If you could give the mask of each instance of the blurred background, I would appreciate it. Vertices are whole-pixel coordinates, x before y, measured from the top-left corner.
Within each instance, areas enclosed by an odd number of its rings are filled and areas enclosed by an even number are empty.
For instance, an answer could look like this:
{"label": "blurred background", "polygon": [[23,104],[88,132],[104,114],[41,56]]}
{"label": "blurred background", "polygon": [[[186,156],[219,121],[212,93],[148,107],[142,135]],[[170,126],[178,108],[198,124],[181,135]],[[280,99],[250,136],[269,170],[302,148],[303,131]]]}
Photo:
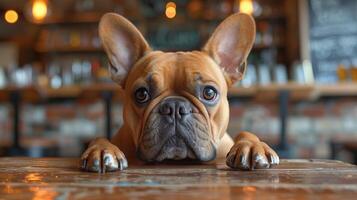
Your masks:
{"label": "blurred background", "polygon": [[245,79],[229,91],[231,119],[228,132],[234,137],[241,129],[253,132],[275,148],[283,158],[331,158],[356,163],[357,159],[357,1],[353,0],[93,0],[0,0],[0,156],[79,156],[90,140],[96,137],[109,137],[114,134],[122,124],[122,112],[121,97],[118,93],[118,87],[110,79],[107,72],[107,59],[98,37],[97,28],[101,16],[107,12],[116,12],[126,17],[138,27],[153,48],[168,51],[200,49],[217,25],[227,16],[236,12],[245,12],[255,17],[257,29],[255,45],[249,57],[249,64]]}

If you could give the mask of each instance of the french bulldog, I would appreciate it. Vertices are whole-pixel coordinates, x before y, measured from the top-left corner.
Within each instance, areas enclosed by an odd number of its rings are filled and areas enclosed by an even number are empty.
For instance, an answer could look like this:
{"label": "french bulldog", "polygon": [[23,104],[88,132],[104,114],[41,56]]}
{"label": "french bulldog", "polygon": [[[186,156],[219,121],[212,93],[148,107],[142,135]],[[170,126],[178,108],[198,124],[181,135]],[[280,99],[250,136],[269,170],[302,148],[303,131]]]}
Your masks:
{"label": "french bulldog", "polygon": [[226,164],[232,169],[249,170],[267,168],[279,164],[279,157],[267,144],[259,140],[254,134],[247,132],[240,132],[234,141],[226,132],[229,120],[229,106],[227,98],[228,88],[243,78],[246,67],[247,58],[255,39],[255,23],[253,18],[247,14],[237,13],[226,18],[216,29],[201,51],[181,52],[165,52],[152,50],[142,35],[135,26],[122,16],[112,13],[107,13],[101,19],[99,25],[99,34],[105,51],[109,59],[109,71],[113,80],[121,86],[119,91],[124,94],[123,105],[123,116],[124,122],[118,133],[109,141],[103,138],[98,138],[92,141],[87,149],[81,156],[83,170],[103,173],[127,168],[129,163],[139,161],[153,163],[172,160],[184,163],[192,161],[202,163],[211,163],[221,158],[226,159]]}

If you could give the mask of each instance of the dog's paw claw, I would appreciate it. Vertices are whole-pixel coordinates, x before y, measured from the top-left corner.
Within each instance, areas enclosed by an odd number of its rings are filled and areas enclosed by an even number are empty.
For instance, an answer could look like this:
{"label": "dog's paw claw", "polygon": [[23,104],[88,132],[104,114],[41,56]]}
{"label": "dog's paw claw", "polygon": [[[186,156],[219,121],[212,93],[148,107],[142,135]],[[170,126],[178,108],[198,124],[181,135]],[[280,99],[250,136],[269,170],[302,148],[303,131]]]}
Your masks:
{"label": "dog's paw claw", "polygon": [[226,164],[230,167],[234,169],[247,170],[261,169],[265,169],[269,168],[274,165],[279,165],[279,158],[275,151],[271,149],[268,145],[263,142],[258,142],[254,143],[247,140],[243,140],[236,143],[231,149],[227,155],[226,160]]}
{"label": "dog's paw claw", "polygon": [[115,171],[122,170],[126,169],[128,167],[128,163],[123,153],[116,147],[105,148],[96,146],[95,145],[93,146],[88,148],[83,154],[81,160],[81,169],[85,171],[96,172],[102,173]]}

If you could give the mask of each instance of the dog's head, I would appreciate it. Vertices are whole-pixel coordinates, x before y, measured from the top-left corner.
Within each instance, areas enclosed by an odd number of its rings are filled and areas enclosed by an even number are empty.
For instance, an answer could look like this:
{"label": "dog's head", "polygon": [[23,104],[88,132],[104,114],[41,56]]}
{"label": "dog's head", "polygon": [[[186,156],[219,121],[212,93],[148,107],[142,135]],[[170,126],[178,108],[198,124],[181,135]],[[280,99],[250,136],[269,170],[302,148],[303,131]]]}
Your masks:
{"label": "dog's head", "polygon": [[235,14],[230,16],[219,25],[201,51],[183,52],[169,52],[153,51],[139,31],[130,22],[120,15],[109,13],[102,17],[99,27],[99,33],[105,50],[110,60],[109,70],[113,80],[120,84],[125,95],[124,106],[124,124],[131,133],[140,158],[146,161],[161,161],[165,159],[193,159],[203,161],[213,160],[216,156],[216,149],[220,140],[225,133],[229,119],[229,108],[227,98],[227,89],[235,82],[242,79],[245,70],[247,57],[253,45],[255,37],[255,24],[253,18],[245,14]]}

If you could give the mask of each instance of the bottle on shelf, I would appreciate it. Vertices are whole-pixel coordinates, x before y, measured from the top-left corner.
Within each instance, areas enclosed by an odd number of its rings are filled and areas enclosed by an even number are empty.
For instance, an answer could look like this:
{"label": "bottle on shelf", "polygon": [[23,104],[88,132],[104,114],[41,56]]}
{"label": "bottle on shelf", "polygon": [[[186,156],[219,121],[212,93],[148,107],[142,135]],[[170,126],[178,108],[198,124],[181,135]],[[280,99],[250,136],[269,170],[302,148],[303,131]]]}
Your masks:
{"label": "bottle on shelf", "polygon": [[344,82],[347,81],[348,77],[347,69],[346,68],[344,64],[340,64],[340,66],[339,64],[336,71],[338,78],[338,79],[340,82]]}

